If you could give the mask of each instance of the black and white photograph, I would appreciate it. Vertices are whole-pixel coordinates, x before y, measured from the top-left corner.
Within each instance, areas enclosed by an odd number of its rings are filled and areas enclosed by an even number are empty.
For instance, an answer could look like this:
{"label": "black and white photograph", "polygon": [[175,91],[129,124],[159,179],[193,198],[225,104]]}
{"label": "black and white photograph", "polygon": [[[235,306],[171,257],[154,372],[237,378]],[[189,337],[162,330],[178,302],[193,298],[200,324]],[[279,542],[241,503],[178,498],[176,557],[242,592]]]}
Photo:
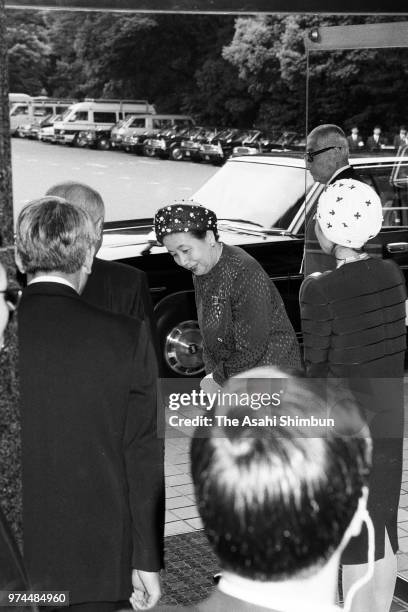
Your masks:
{"label": "black and white photograph", "polygon": [[139,610],[201,612],[408,612],[408,238],[408,15],[392,0],[347,2],[260,0],[0,0],[0,610],[98,612]]}

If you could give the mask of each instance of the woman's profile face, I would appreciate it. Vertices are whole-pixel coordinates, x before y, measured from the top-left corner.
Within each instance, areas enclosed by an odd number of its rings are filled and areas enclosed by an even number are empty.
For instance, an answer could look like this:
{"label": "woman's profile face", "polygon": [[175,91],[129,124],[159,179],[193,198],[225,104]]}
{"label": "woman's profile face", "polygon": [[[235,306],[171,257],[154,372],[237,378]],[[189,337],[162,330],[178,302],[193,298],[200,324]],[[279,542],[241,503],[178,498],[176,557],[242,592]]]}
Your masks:
{"label": "woman's profile face", "polygon": [[191,232],[181,232],[169,234],[163,238],[163,244],[178,265],[190,271],[196,275],[202,275],[208,273],[213,266],[215,261],[214,254],[214,247],[210,245],[215,242],[213,232],[207,231],[203,239],[196,238]]}

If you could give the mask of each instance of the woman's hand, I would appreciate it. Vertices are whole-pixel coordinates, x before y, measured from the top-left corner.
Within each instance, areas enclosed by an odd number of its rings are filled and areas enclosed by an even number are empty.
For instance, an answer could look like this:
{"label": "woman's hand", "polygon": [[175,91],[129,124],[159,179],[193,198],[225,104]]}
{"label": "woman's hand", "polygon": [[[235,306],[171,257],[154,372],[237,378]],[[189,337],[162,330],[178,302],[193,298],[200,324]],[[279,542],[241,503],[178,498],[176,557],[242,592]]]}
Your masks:
{"label": "woman's hand", "polygon": [[218,383],[217,384],[213,378],[213,374],[211,373],[210,373],[203,378],[200,383],[200,386],[203,391],[208,394],[212,394],[217,393],[217,391],[221,389],[221,387]]}

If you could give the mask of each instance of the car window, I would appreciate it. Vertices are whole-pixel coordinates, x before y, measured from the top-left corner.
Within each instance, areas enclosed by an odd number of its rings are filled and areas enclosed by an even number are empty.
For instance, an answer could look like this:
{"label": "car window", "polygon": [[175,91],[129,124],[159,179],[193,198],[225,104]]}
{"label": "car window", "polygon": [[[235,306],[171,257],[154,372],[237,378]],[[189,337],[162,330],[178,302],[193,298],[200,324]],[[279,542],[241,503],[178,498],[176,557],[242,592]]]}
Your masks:
{"label": "car window", "polygon": [[363,167],[356,169],[363,180],[373,187],[379,195],[381,199],[383,210],[383,227],[408,227],[408,159],[406,160],[397,162],[396,164],[390,163],[378,165],[371,167]]}
{"label": "car window", "polygon": [[[258,223],[267,228],[276,227],[288,229],[304,199],[305,189],[309,190],[313,183],[311,175],[300,167],[278,165],[241,161],[229,161],[194,194],[193,199],[201,204],[214,210],[219,218],[241,219]],[[247,189],[250,184],[252,189]]]}
{"label": "car window", "polygon": [[53,113],[53,107],[51,106],[34,106],[34,116],[42,117],[46,117],[45,116]]}
{"label": "car window", "polygon": [[169,118],[163,118],[161,119],[153,119],[152,124],[152,128],[155,129],[163,129],[169,127],[171,127],[173,121]]}
{"label": "car window", "polygon": [[88,111],[76,111],[69,119],[70,122],[79,121],[87,121],[88,119]]}
{"label": "car window", "polygon": [[144,118],[135,118],[130,122],[128,127],[136,128],[140,128],[144,129],[146,126],[146,119]]}
{"label": "car window", "polygon": [[10,116],[23,115],[27,115],[28,113],[28,105],[18,105],[11,109]]}
{"label": "car window", "polygon": [[100,112],[94,111],[94,122],[97,123],[116,123],[117,120],[115,112]]}

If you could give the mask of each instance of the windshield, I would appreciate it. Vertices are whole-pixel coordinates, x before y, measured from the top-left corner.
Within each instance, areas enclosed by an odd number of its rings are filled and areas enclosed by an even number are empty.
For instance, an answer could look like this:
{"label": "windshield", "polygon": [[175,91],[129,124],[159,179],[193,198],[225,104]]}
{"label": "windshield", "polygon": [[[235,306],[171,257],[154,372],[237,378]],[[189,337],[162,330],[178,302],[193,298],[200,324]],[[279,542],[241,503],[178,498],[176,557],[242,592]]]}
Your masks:
{"label": "windshield", "polygon": [[[241,219],[258,223],[267,228],[274,227],[287,230],[304,199],[305,187],[305,170],[301,167],[275,165],[266,163],[230,161],[193,195],[193,199],[199,203],[212,209],[219,218]],[[306,186],[307,192],[313,184],[312,176],[307,171],[306,178]],[[252,189],[247,189],[250,183]]]}

